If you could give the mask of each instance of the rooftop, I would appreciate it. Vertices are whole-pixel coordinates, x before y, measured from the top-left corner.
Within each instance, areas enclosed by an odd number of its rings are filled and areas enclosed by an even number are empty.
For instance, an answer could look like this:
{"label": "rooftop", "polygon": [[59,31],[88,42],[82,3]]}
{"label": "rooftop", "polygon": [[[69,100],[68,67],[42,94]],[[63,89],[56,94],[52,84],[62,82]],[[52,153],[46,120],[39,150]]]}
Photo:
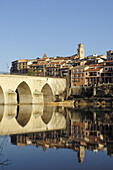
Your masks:
{"label": "rooftop", "polygon": [[85,70],[85,72],[92,72],[99,71],[104,68],[98,68],[94,69],[88,68],[90,69]]}
{"label": "rooftop", "polygon": [[89,66],[85,65],[81,65],[79,66],[74,67],[71,69],[81,69]]}

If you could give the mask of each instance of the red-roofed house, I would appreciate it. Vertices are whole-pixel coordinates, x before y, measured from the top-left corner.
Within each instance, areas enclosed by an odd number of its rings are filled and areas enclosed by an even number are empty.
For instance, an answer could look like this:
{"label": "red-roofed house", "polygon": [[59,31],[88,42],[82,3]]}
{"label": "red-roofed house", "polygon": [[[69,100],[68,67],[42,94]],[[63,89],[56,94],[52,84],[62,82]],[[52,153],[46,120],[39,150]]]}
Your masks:
{"label": "red-roofed house", "polygon": [[85,69],[85,85],[92,85],[100,83],[102,83],[101,72],[102,74],[103,69],[103,65],[99,64],[95,64],[93,65],[89,65],[89,67],[86,71]]}

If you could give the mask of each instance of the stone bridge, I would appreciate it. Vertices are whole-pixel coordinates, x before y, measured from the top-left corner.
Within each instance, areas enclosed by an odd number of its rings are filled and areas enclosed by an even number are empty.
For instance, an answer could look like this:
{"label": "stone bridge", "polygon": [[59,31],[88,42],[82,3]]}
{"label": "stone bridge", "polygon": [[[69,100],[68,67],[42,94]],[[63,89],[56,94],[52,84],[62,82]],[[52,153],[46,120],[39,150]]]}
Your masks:
{"label": "stone bridge", "polygon": [[66,79],[60,78],[54,78],[30,76],[14,75],[2,75],[1,73],[0,78],[0,104],[40,104],[45,102],[50,102],[54,101],[56,95],[60,95],[61,94],[65,91],[66,87]]}

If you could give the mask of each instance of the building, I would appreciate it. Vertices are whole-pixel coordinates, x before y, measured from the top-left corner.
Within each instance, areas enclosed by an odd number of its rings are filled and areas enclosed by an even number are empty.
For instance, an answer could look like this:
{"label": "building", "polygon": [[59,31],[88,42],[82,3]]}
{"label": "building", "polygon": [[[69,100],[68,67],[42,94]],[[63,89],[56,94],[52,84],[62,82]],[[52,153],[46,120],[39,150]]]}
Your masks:
{"label": "building", "polygon": [[45,53],[42,59],[38,58],[39,59],[22,59],[13,61],[12,64],[10,71],[11,74],[16,74],[14,73],[19,74],[26,74],[33,75],[46,76],[45,73],[45,65],[50,61],[49,57],[48,59],[46,54]]}
{"label": "building", "polygon": [[111,60],[103,62],[104,65],[103,70],[101,74],[102,79],[102,83],[113,83],[113,60]]}
{"label": "building", "polygon": [[49,59],[43,58],[41,59],[37,59],[36,62],[32,62],[29,66],[30,70],[29,71],[29,75],[30,73],[37,76],[46,76],[46,68],[47,60]]}
{"label": "building", "polygon": [[29,69],[29,65],[30,65],[32,61],[33,61],[35,60],[22,59],[18,59],[20,60],[16,60],[12,62],[12,66],[10,71],[12,75],[13,74],[15,73],[18,74],[27,74]]}
{"label": "building", "polygon": [[84,59],[86,59],[86,65],[94,64],[98,64],[104,62],[106,60],[106,56],[104,55],[99,55],[96,54],[88,56]]}
{"label": "building", "polygon": [[113,51],[112,50],[108,50],[110,51],[107,51],[107,60],[113,60]]}
{"label": "building", "polygon": [[20,59],[12,62],[11,73],[12,74],[24,74],[40,76],[55,77],[63,77],[67,78],[69,86],[70,89],[70,87],[72,88],[76,86],[84,86],[82,85],[92,86],[93,84],[104,83],[113,83],[113,51],[111,50],[107,51],[107,60],[105,55],[96,55],[98,54],[87,56],[86,58],[84,55],[84,48],[83,44],[78,44],[77,53],[70,56],[64,57],[60,56],[62,57],[57,56],[48,58],[46,54],[44,54],[43,58],[31,59]]}
{"label": "building", "polygon": [[78,66],[71,68],[71,88],[75,87],[73,86],[79,86],[87,84],[85,82],[85,69],[86,71],[89,67],[90,66],[82,65],[80,66]]}
{"label": "building", "polygon": [[46,66],[46,76],[52,77],[50,76],[55,77],[60,77],[60,66],[56,65],[52,66]]}
{"label": "building", "polygon": [[41,64],[32,64],[28,67],[30,67],[29,72],[28,74],[31,75],[41,76],[45,76],[46,72],[45,74],[45,64],[41,63],[43,64],[39,63]]}
{"label": "building", "polygon": [[48,58],[46,54],[45,53],[42,59],[39,58],[35,59],[21,59],[13,61],[12,64],[10,71],[11,74],[27,74],[41,76],[45,76],[66,77],[68,72],[69,67],[73,66],[78,65],[80,64],[80,60],[84,59],[84,51],[83,44],[78,44],[77,54],[72,55],[67,57],[61,57],[57,56],[49,58]]}
{"label": "building", "polygon": [[85,85],[89,85],[88,86],[100,83],[102,83],[102,81],[101,74],[103,70],[103,66],[105,65],[102,64],[91,64],[93,65],[89,65],[89,68],[85,70],[85,75],[84,73],[85,77]]}

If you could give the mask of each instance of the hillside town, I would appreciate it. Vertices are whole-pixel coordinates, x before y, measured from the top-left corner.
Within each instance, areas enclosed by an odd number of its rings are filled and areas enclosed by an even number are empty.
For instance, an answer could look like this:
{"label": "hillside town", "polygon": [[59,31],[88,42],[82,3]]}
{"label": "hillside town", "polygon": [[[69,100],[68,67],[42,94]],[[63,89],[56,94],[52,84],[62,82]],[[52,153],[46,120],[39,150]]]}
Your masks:
{"label": "hillside town", "polygon": [[113,83],[113,51],[111,50],[107,51],[107,56],[103,55],[98,55],[96,54],[85,57],[85,52],[83,44],[78,44],[77,53],[67,57],[61,57],[57,56],[53,57],[48,57],[45,53],[43,57],[44,58],[30,59],[19,59],[15,61],[12,62],[12,65],[10,71],[11,74],[20,74],[36,76],[53,77],[57,78],[58,77],[65,78],[69,80],[70,87],[72,88],[76,86],[91,86],[95,84]]}

